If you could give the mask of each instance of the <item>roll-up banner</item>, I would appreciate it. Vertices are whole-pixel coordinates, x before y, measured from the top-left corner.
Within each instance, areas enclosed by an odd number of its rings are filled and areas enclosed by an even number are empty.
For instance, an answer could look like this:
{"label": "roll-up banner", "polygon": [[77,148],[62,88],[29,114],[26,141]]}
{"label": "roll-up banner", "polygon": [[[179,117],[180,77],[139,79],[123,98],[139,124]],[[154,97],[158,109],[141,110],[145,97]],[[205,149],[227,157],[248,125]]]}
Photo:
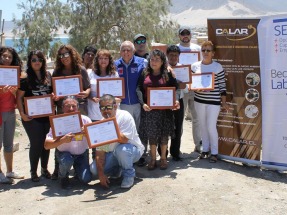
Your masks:
{"label": "roll-up banner", "polygon": [[258,36],[260,48],[260,61],[262,84],[262,107],[263,111],[262,128],[263,132],[262,160],[262,164],[276,166],[287,167],[287,90],[287,14],[281,15],[262,17],[262,18],[258,26]]}
{"label": "roll-up banner", "polygon": [[221,111],[219,116],[217,125],[219,136],[219,154],[235,157],[256,160],[260,160],[262,137],[262,117],[261,94],[261,85],[257,31],[257,25],[261,19],[208,19],[208,39],[212,41],[215,45],[215,60],[224,66],[227,88],[227,101],[230,106],[229,112]]}

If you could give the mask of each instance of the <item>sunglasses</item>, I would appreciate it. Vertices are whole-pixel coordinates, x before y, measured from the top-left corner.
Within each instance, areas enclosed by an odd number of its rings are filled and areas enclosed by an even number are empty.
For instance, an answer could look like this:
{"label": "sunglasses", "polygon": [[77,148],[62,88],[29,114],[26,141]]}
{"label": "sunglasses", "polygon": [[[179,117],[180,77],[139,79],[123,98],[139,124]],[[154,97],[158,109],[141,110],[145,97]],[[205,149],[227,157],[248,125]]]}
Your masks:
{"label": "sunglasses", "polygon": [[100,107],[100,111],[111,110],[114,108],[114,105],[109,105],[105,106],[100,106],[99,109]]}
{"label": "sunglasses", "polygon": [[44,60],[41,58],[33,58],[32,57],[31,62],[35,63],[36,62],[40,62],[41,64]]}
{"label": "sunglasses", "polygon": [[212,50],[204,49],[202,49],[201,52],[205,53],[208,52],[206,53],[212,52]]}
{"label": "sunglasses", "polygon": [[60,59],[69,57],[71,55],[69,54],[71,53],[67,52],[63,54],[59,54],[59,57]]}
{"label": "sunglasses", "polygon": [[146,43],[146,39],[141,39],[143,40],[136,40],[135,43],[139,45],[141,44],[145,44]]}
{"label": "sunglasses", "polygon": [[181,32],[180,35],[183,36],[189,36],[190,34],[190,32]]}

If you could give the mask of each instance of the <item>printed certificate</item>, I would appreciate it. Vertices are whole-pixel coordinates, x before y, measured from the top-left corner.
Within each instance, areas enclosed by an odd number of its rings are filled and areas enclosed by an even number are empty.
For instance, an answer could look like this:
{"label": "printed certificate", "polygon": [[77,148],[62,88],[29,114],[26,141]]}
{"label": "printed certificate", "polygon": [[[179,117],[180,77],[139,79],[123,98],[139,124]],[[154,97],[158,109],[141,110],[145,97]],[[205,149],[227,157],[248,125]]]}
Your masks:
{"label": "printed certificate", "polygon": [[214,73],[212,72],[208,72],[210,73],[198,73],[192,74],[192,79],[191,90],[213,90],[214,88]]}
{"label": "printed certificate", "polygon": [[176,76],[176,79],[181,82],[184,83],[191,83],[192,80],[191,75],[191,65],[183,65],[179,66],[176,66],[172,67],[173,70]]}
{"label": "printed certificate", "polygon": [[90,148],[93,148],[112,143],[117,142],[119,142],[120,138],[120,133],[118,125],[115,117],[107,119],[106,119],[91,123],[84,125],[85,132],[87,136],[88,143]]}
{"label": "printed certificate", "polygon": [[175,87],[148,87],[147,89],[147,93],[148,105],[151,109],[173,109],[175,104]]}
{"label": "printed certificate", "polygon": [[82,90],[82,77],[79,75],[75,75],[71,76],[66,76],[56,77],[52,77],[53,87],[53,91],[56,96],[61,97],[71,95],[75,95],[79,94]]}
{"label": "printed certificate", "polygon": [[125,98],[125,97],[124,78],[100,78],[102,79],[97,79],[97,87],[98,97],[100,97],[104,95],[105,94],[110,94],[118,98],[122,98],[121,99]]}
{"label": "printed certificate", "polygon": [[44,95],[42,96],[36,96],[28,97],[24,97],[24,101],[25,109],[26,114],[33,118],[37,118],[46,116],[50,116],[55,114],[54,104],[52,97],[52,95]]}
{"label": "printed certificate", "polygon": [[77,134],[82,132],[81,127],[82,129],[82,121],[80,112],[73,112],[71,113],[67,113],[58,115],[50,116],[49,117],[52,130],[53,137],[55,140],[55,138],[63,136],[69,133]]}
{"label": "printed certificate", "polygon": [[181,53],[179,57],[179,63],[185,65],[191,65],[196,62],[200,60],[200,52],[198,51],[190,51],[188,52],[185,51],[181,52]]}
{"label": "printed certificate", "polygon": [[19,87],[20,85],[20,67],[18,66],[6,66],[0,65],[0,87],[8,86]]}

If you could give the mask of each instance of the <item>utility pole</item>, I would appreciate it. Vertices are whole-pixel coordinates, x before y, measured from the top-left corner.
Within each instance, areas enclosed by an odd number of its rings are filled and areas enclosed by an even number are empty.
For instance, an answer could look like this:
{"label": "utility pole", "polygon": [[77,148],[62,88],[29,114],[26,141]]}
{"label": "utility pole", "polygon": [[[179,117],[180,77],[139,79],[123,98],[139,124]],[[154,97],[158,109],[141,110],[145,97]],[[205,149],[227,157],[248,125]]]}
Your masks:
{"label": "utility pole", "polygon": [[2,10],[0,10],[0,30],[1,28],[0,37],[0,46],[2,46],[2,40],[4,33],[3,31],[4,27],[4,19],[3,21],[3,25],[1,25],[2,21]]}

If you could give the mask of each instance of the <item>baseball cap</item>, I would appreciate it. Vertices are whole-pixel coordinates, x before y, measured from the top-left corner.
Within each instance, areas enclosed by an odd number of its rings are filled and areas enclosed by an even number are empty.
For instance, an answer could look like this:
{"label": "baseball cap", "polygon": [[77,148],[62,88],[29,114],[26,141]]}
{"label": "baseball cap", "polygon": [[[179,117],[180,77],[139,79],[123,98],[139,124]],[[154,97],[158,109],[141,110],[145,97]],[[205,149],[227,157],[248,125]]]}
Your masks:
{"label": "baseball cap", "polygon": [[142,34],[139,34],[135,35],[135,36],[133,40],[135,42],[138,38],[143,37],[146,39],[146,36]]}
{"label": "baseball cap", "polygon": [[190,27],[186,26],[181,26],[178,31],[179,35],[180,34],[185,30],[190,32],[191,33]]}

